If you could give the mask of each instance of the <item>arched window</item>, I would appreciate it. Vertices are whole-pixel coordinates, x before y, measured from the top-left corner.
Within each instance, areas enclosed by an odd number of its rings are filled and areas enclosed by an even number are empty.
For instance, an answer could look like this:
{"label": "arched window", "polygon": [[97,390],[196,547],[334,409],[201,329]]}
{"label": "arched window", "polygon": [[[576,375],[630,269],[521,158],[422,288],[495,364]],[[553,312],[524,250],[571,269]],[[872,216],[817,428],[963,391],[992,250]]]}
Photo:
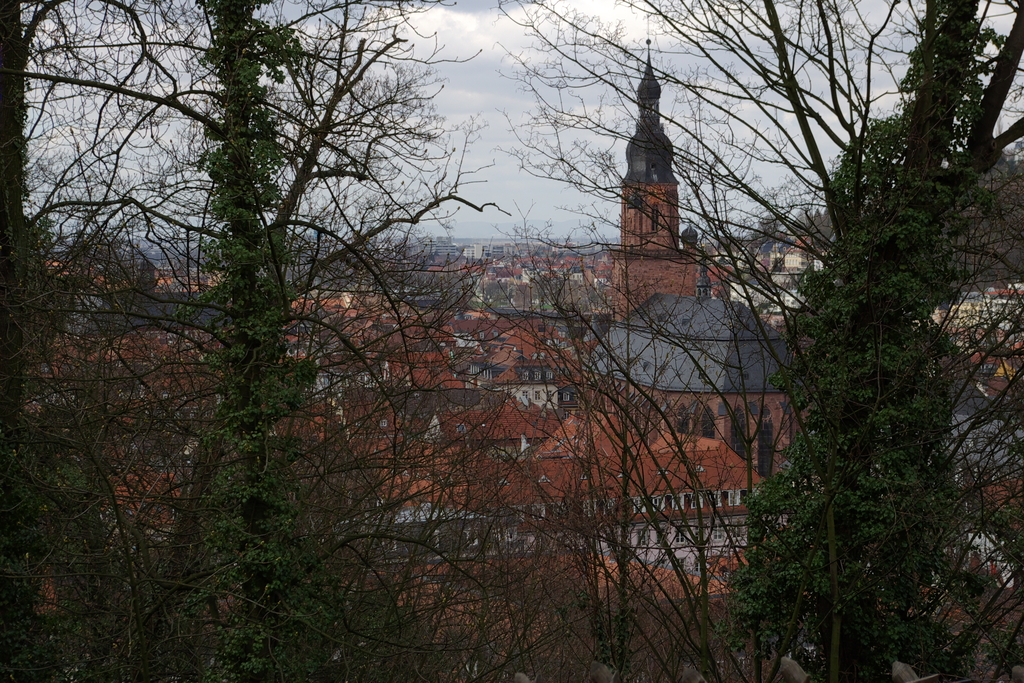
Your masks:
{"label": "arched window", "polygon": [[737,408],[733,415],[731,434],[732,438],[731,443],[733,450],[742,457],[747,457],[745,434],[746,429],[745,418],[745,413],[741,408]]}
{"label": "arched window", "polygon": [[679,408],[677,419],[677,434],[688,434],[691,430],[691,416],[690,409],[684,405]]}
{"label": "arched window", "polygon": [[716,432],[715,417],[709,406],[704,406],[701,422],[701,437],[712,439],[716,438]]}
{"label": "arched window", "polygon": [[765,477],[769,476],[772,472],[774,451],[775,446],[774,441],[774,430],[770,412],[765,411],[763,415],[758,436],[757,463],[757,471],[760,476]]}

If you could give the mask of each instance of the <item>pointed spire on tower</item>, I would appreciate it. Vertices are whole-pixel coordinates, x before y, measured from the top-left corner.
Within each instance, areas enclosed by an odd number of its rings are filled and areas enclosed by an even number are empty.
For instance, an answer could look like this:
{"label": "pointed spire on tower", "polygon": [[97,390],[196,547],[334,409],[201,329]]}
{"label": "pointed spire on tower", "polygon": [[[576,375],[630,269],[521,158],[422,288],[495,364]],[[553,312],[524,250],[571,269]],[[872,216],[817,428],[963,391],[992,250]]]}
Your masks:
{"label": "pointed spire on tower", "polygon": [[661,87],[655,76],[652,63],[651,50],[651,40],[648,38],[646,42],[647,46],[647,57],[645,70],[637,91],[637,98],[641,111],[642,116],[649,108],[656,116],[658,112],[658,106],[661,94]]}
{"label": "pointed spire on tower", "polygon": [[651,54],[651,41],[647,38],[647,57],[643,75],[637,89],[638,118],[635,132],[627,147],[627,159],[629,167],[623,181],[631,183],[676,183],[672,168],[673,148],[662,127],[659,106],[661,94],[661,87],[655,75]]}

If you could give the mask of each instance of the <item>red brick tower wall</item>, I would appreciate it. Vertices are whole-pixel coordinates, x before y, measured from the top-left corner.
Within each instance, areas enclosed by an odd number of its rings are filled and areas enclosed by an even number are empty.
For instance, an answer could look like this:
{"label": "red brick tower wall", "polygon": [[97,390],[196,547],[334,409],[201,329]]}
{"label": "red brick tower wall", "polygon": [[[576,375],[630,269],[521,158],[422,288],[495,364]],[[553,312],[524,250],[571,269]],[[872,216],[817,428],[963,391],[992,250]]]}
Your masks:
{"label": "red brick tower wall", "polygon": [[652,184],[624,184],[620,228],[620,248],[614,255],[615,259],[613,275],[613,308],[616,318],[624,318],[652,295],[658,293],[695,297],[697,272],[693,245],[680,241],[679,228],[677,183]]}

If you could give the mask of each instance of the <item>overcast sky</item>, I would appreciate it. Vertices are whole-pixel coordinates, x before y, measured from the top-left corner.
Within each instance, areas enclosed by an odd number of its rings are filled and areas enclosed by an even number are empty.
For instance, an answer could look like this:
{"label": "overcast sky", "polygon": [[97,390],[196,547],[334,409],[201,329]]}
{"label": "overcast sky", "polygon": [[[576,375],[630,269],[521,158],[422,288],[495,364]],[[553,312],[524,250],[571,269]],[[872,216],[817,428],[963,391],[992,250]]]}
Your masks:
{"label": "overcast sky", "polygon": [[[518,161],[504,151],[518,145],[511,125],[523,126],[534,103],[514,79],[514,67],[507,55],[530,49],[523,30],[497,8],[497,0],[459,0],[448,7],[435,7],[415,20],[421,32],[436,34],[444,56],[452,59],[473,57],[464,63],[438,65],[437,70],[447,83],[435,100],[438,111],[452,122],[464,122],[475,116],[484,127],[468,151],[466,168],[489,166],[473,176],[481,182],[463,187],[463,194],[475,203],[496,202],[512,216],[507,216],[492,208],[481,214],[464,208],[455,216],[454,237],[484,236],[498,234],[489,225],[500,224],[503,232],[528,219],[533,225],[554,222],[552,233],[562,235],[573,224],[585,218],[575,208],[594,204],[594,199],[556,181],[535,178],[520,169]],[[611,0],[598,0],[579,3],[589,11],[613,11]],[[619,144],[616,150],[624,162],[625,144]],[[598,204],[597,208],[617,212],[617,206],[602,206]]]}

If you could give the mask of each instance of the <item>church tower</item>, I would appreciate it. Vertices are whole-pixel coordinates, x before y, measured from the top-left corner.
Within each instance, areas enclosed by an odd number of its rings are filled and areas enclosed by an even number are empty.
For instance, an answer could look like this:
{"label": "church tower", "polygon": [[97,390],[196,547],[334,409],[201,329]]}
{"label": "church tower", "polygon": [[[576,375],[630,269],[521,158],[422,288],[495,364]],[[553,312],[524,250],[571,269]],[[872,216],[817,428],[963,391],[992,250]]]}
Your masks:
{"label": "church tower", "polygon": [[648,39],[648,56],[645,72],[637,91],[639,114],[635,132],[626,149],[628,169],[623,179],[620,227],[620,249],[614,254],[613,299],[615,318],[623,319],[655,293],[694,296],[696,292],[696,272],[694,254],[695,231],[690,229],[681,237],[679,232],[678,183],[672,171],[673,148],[661,124],[659,108],[661,88],[654,75]]}

